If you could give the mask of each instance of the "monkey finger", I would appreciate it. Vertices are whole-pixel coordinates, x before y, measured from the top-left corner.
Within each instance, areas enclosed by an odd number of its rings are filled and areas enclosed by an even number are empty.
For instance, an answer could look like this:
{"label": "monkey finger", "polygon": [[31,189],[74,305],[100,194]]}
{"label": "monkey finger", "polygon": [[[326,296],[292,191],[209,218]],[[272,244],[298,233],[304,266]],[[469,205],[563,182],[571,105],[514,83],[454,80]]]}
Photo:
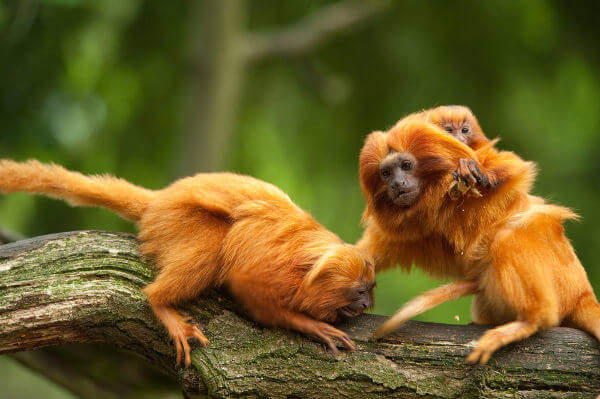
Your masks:
{"label": "monkey finger", "polygon": [[328,324],[324,323],[324,327],[323,328],[324,332],[333,337],[339,339],[346,349],[350,351],[356,351],[356,345],[349,337],[345,332],[339,330]]}
{"label": "monkey finger", "polygon": [[190,356],[191,349],[189,344],[186,339],[185,338],[181,340],[183,348],[184,354],[185,367],[190,367],[191,365],[191,354]]}
{"label": "monkey finger", "polygon": [[463,180],[469,187],[473,186],[477,184],[477,180],[476,178],[471,171],[472,170],[468,170],[461,176]]}
{"label": "monkey finger", "polygon": [[475,348],[468,356],[466,359],[466,363],[470,364],[474,364],[478,363],[481,355],[481,349],[479,348]]}
{"label": "monkey finger", "polygon": [[453,173],[456,173],[456,177],[455,180],[460,183],[461,183],[466,186],[471,186],[470,181],[467,175],[466,174],[458,170]]}
{"label": "monkey finger", "polygon": [[326,337],[325,340],[324,338],[325,343],[334,355],[338,355],[339,353],[339,351],[335,343],[330,339]]}
{"label": "monkey finger", "polygon": [[193,333],[193,337],[197,339],[205,349],[207,346],[210,342],[206,337],[201,331],[194,331]]}
{"label": "monkey finger", "polygon": [[459,173],[463,181],[468,185],[475,185],[477,182],[472,170],[472,165],[474,162],[473,160],[461,158],[459,161]]}
{"label": "monkey finger", "polygon": [[349,339],[348,335],[344,332],[328,324],[324,323],[324,325],[323,330],[330,335],[335,337],[338,338],[344,337]]}
{"label": "monkey finger", "polygon": [[472,160],[469,164],[469,168],[472,174],[475,178],[477,184],[483,187],[488,187],[489,185],[489,181],[485,175],[480,169],[476,162]]}
{"label": "monkey finger", "polygon": [[176,364],[179,366],[181,363],[182,350],[180,342],[178,338],[174,338],[173,340],[176,348]]}
{"label": "monkey finger", "polygon": [[329,337],[320,331],[316,332],[317,337],[321,339],[334,354],[336,356],[339,352],[336,345],[335,344]]}
{"label": "monkey finger", "polygon": [[487,350],[482,353],[482,355],[479,360],[480,364],[486,364],[490,358],[493,353],[493,351],[491,351]]}
{"label": "monkey finger", "polygon": [[347,350],[352,351],[356,351],[357,349],[356,345],[352,339],[351,339],[346,335],[337,338],[342,342],[342,343]]}

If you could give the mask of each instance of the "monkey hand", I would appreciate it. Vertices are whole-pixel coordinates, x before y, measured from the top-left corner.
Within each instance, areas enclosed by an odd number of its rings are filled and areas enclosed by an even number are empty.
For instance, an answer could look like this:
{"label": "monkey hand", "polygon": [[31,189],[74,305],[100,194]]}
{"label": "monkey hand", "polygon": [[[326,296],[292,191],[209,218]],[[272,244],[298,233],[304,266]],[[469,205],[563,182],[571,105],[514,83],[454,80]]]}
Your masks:
{"label": "monkey hand", "polygon": [[462,181],[467,187],[479,186],[482,187],[490,187],[490,182],[486,174],[482,172],[477,162],[471,159],[460,158],[459,163],[457,168],[452,174],[455,180],[458,182]]}
{"label": "monkey hand", "polygon": [[313,326],[312,334],[319,339],[324,342],[327,346],[334,354],[338,353],[337,347],[333,340],[336,339],[340,341],[347,350],[352,351],[356,351],[356,347],[355,344],[345,332],[341,331],[326,323],[320,322],[316,322]]}
{"label": "monkey hand", "polygon": [[485,187],[489,187],[490,183],[488,178],[480,169],[478,165],[474,160],[462,158],[459,161],[459,165],[452,175],[455,181],[450,186],[448,192],[449,195],[452,200],[456,200],[465,194],[476,197],[481,197],[482,195],[476,186]]}

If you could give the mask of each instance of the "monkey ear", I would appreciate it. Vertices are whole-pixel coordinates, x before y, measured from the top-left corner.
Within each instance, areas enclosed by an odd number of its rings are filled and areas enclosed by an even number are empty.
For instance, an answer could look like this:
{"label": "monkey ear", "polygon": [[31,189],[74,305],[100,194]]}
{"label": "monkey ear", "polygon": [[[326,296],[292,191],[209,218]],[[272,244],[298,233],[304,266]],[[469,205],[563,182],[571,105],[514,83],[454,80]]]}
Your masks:
{"label": "monkey ear", "polygon": [[331,265],[325,260],[326,256],[322,256],[312,267],[305,276],[302,285],[308,288],[316,282],[325,278],[331,275],[332,269]]}

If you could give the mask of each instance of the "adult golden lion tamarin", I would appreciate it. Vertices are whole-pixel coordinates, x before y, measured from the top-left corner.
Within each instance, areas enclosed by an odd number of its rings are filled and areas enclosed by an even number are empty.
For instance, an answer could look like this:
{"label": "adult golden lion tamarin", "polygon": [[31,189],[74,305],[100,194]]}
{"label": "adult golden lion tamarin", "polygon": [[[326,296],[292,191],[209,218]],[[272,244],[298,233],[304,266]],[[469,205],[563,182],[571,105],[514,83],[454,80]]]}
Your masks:
{"label": "adult golden lion tamarin", "polygon": [[347,335],[329,324],[358,314],[373,306],[374,268],[370,256],[353,246],[344,243],[291,201],[287,195],[274,186],[251,177],[227,173],[200,174],[179,180],[163,190],[151,191],[110,176],[86,176],[55,165],[46,165],[33,160],[23,163],[0,159],[0,192],[31,192],[65,200],[73,205],[105,207],[138,224],[141,253],[155,261],[160,270],[154,281],[144,289],[154,312],[167,329],[176,347],[178,364],[183,353],[187,366],[191,363],[188,338],[197,338],[204,347],[209,342],[198,326],[191,323],[174,309],[175,305],[194,298],[207,288],[226,287],[254,319],[264,325],[289,328],[322,340],[334,352],[338,352],[333,339],[337,339],[349,350],[355,350],[355,345]]}
{"label": "adult golden lion tamarin", "polygon": [[589,332],[600,340],[600,308],[584,270],[564,234],[563,220],[578,218],[569,209],[549,204],[528,194],[535,176],[534,165],[515,156],[512,172],[504,177],[501,185],[485,188],[482,197],[463,196],[458,202],[450,200],[447,191],[461,159],[472,160],[480,170],[484,169],[475,151],[432,124],[409,118],[387,131],[371,133],[360,154],[360,182],[367,201],[364,217],[366,230],[358,245],[376,257],[377,271],[397,265],[406,269],[415,264],[437,277],[452,277],[457,281],[430,291],[410,301],[375,332],[377,338],[387,334],[410,318],[443,302],[473,293],[472,320],[476,323],[501,325],[486,332],[467,359],[471,363],[485,363],[499,347],[528,336],[541,329],[564,324],[568,324]]}

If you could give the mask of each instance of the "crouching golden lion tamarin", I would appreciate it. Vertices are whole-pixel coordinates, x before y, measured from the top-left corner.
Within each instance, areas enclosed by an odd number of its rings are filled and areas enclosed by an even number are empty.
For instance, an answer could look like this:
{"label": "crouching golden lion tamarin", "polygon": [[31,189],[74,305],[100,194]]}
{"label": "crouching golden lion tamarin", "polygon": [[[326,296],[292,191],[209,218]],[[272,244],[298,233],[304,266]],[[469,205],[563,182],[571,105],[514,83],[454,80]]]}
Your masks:
{"label": "crouching golden lion tamarin", "polygon": [[141,253],[155,261],[159,271],[154,281],[144,289],[154,312],[167,329],[176,347],[178,364],[183,354],[187,366],[191,362],[188,338],[197,338],[204,347],[209,342],[197,324],[192,324],[174,309],[174,305],[192,299],[208,288],[225,287],[242,304],[252,317],[263,325],[289,328],[322,340],[333,352],[337,352],[334,340],[339,340],[347,350],[355,350],[355,345],[347,335],[329,324],[361,313],[373,305],[374,268],[372,259],[363,251],[344,243],[291,201],[289,197],[275,186],[250,177],[227,173],[200,174],[179,180],[163,190],[151,191],[110,176],[86,176],[57,166],[31,161],[21,163],[0,159],[0,192],[22,192],[38,193],[68,201],[72,205],[105,207],[138,224]]}

